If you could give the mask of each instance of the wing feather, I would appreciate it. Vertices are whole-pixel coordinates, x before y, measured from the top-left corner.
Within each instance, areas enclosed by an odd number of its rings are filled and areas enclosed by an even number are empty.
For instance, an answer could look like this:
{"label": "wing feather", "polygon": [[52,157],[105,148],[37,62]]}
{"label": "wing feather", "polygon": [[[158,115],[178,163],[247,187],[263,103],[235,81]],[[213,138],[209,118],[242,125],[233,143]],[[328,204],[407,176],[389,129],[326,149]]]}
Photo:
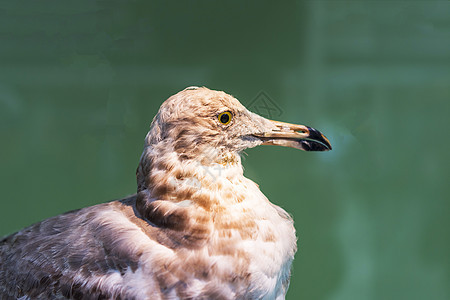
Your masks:
{"label": "wing feather", "polygon": [[111,231],[111,227],[100,223],[99,213],[103,214],[110,209],[111,203],[107,203],[71,212],[42,221],[14,234],[4,238],[0,242],[0,299],[17,299],[23,297],[34,299],[82,298],[87,299],[116,298],[133,298],[127,296],[127,291],[113,286],[104,281],[120,280],[128,270],[137,270],[139,258],[116,245],[114,239],[117,235]]}

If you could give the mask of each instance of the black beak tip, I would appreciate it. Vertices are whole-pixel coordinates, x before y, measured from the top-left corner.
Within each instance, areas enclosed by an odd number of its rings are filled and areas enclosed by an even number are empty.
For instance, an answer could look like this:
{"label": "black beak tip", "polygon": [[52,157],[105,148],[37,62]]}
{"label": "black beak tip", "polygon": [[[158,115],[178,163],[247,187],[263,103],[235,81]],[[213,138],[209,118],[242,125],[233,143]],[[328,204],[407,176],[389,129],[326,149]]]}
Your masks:
{"label": "black beak tip", "polygon": [[[308,141],[303,141],[305,142],[309,142],[308,144],[312,145],[311,146],[308,150],[304,149],[307,151],[327,151],[332,150],[332,147],[330,143],[326,137],[319,131],[313,128],[309,127],[307,127],[309,131]],[[306,148],[306,145],[303,146]]]}

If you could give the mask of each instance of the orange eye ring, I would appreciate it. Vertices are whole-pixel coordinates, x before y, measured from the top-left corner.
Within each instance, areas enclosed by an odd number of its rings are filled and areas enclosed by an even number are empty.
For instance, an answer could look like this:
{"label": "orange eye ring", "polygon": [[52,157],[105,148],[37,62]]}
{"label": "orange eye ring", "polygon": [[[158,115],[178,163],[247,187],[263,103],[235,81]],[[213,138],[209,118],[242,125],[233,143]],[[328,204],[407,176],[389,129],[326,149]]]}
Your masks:
{"label": "orange eye ring", "polygon": [[232,113],[229,111],[225,111],[227,112],[223,112],[218,115],[218,119],[220,123],[224,125],[228,125],[231,121],[233,117]]}

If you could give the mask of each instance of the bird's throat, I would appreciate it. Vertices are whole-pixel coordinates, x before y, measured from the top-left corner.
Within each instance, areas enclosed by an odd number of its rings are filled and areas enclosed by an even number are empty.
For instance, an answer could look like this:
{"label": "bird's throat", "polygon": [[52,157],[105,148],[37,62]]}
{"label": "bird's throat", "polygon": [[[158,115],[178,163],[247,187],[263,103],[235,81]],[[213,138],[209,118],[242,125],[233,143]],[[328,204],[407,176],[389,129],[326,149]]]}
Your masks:
{"label": "bird's throat", "polygon": [[206,155],[200,156],[196,159],[186,159],[172,151],[155,151],[156,149],[147,149],[141,158],[141,162],[137,171],[138,187],[138,192],[145,190],[149,193],[149,198],[159,200],[164,200],[178,203],[187,200],[197,204],[205,208],[211,209],[216,206],[225,204],[223,199],[232,202],[239,201],[241,197],[239,192],[234,190],[244,180],[241,159],[238,153],[218,153],[221,155]]}

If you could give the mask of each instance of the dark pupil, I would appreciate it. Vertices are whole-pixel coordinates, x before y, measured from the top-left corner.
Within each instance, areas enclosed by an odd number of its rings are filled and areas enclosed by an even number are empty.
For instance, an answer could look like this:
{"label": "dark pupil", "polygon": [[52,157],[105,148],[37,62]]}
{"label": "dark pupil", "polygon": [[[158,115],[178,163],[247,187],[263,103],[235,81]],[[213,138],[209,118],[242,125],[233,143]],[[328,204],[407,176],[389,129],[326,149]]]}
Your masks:
{"label": "dark pupil", "polygon": [[222,114],[220,117],[220,121],[223,123],[228,123],[230,118],[228,114]]}

